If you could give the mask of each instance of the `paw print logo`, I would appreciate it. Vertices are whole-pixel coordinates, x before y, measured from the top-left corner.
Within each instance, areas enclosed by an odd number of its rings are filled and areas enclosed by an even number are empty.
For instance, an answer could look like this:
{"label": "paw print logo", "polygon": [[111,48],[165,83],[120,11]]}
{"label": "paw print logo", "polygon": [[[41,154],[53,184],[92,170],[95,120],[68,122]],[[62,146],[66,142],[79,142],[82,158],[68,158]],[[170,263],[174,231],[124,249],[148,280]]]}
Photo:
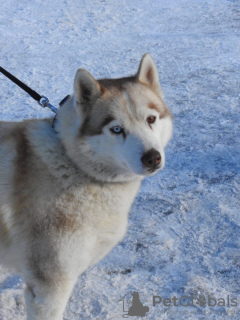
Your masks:
{"label": "paw print logo", "polygon": [[200,296],[195,300],[197,300],[196,305],[197,303],[200,307],[204,307],[206,305],[207,301],[205,297],[204,296]]}

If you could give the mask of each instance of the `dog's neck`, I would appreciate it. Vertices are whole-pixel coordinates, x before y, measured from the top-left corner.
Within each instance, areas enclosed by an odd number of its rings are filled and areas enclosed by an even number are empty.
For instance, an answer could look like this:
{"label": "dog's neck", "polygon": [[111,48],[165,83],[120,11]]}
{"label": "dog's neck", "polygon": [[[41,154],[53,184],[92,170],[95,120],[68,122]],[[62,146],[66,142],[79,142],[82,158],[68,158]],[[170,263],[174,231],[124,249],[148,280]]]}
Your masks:
{"label": "dog's neck", "polygon": [[83,174],[77,167],[68,157],[59,137],[59,133],[54,131],[55,130],[51,127],[52,119],[45,119],[38,121],[34,122],[27,128],[30,132],[30,142],[31,146],[36,154],[40,157],[44,164],[48,167],[50,172],[56,177],[65,189],[74,183],[77,183],[77,181]]}

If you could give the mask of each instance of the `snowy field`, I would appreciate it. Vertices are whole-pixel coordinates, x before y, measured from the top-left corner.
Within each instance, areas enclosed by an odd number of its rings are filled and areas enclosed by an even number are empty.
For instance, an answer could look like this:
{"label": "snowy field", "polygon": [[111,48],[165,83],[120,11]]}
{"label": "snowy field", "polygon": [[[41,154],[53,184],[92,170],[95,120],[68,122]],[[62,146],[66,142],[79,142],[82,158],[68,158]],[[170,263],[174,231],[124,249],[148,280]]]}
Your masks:
{"label": "snowy field", "polygon": [[[240,119],[239,107],[240,93],[240,0],[131,0],[127,1],[47,0],[0,0],[0,30],[1,66],[7,69],[40,93],[48,96],[53,104],[57,106],[59,101],[72,91],[73,78],[78,67],[84,67],[97,78],[126,76],[136,72],[142,55],[149,51],[155,59],[166,100],[174,115],[174,136],[166,151],[166,168],[156,176],[145,180],[131,210],[128,232],[124,240],[102,261],[80,276],[67,307],[64,320],[110,319],[121,320],[124,313],[121,299],[125,294],[125,308],[129,305],[132,292],[138,291],[142,304],[150,307],[145,320],[160,320],[240,319],[240,135],[239,131]],[[50,112],[42,109],[27,95],[0,74],[0,119],[18,121],[22,119],[51,116]],[[21,277],[0,269],[0,320],[23,320],[25,316],[23,295],[24,285]],[[153,307],[153,294],[165,298],[192,296],[194,300],[193,306],[164,306],[162,302]],[[199,298],[208,296],[222,304],[213,306],[196,304]],[[237,306],[227,305],[227,298],[237,300]]]}

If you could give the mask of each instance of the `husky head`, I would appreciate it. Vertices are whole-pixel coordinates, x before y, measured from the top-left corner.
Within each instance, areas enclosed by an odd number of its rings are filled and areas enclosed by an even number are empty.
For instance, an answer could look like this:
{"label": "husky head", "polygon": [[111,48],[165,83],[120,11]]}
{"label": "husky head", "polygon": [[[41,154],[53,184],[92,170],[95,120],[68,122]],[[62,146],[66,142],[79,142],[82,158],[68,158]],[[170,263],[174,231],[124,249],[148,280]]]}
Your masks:
{"label": "husky head", "polygon": [[138,177],[151,176],[163,168],[165,161],[164,149],[172,135],[172,116],[164,102],[156,66],[150,54],[146,53],[142,59],[137,74],[131,77],[118,79],[105,79],[97,80],[87,71],[81,68],[77,71],[74,82],[74,94],[63,105],[59,113],[59,131],[64,145],[68,154],[81,170],[95,179],[103,181],[126,181]]}

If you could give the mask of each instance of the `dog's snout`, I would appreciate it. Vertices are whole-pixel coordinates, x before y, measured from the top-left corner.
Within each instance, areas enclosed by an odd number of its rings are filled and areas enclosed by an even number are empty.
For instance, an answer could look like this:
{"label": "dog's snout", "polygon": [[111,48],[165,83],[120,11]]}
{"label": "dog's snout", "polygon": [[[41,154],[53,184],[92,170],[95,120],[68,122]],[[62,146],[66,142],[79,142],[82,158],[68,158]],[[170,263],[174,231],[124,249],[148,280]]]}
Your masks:
{"label": "dog's snout", "polygon": [[158,167],[160,165],[161,161],[161,157],[160,153],[156,150],[155,149],[151,149],[145,153],[144,154],[141,159],[143,165],[149,168],[154,169]]}

